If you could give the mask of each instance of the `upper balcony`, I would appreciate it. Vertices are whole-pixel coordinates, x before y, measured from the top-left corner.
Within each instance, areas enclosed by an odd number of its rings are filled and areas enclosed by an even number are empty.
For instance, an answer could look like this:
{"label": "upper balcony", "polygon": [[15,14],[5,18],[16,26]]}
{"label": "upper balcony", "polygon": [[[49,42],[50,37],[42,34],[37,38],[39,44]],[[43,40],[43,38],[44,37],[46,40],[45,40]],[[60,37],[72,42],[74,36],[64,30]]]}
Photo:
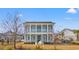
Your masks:
{"label": "upper balcony", "polygon": [[43,32],[53,32],[53,27],[54,23],[50,22],[27,22],[23,25],[25,26],[25,31],[26,33],[33,32],[38,32],[36,33],[40,32],[38,33]]}

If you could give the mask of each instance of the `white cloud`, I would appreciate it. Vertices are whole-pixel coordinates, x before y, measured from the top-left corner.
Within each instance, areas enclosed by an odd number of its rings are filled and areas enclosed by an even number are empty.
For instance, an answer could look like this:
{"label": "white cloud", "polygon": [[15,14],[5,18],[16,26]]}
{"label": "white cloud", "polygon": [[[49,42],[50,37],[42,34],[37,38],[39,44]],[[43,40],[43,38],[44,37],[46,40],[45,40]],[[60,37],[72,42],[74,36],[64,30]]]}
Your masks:
{"label": "white cloud", "polygon": [[20,14],[18,15],[22,17],[24,15]]}
{"label": "white cloud", "polygon": [[18,14],[17,17],[22,17],[23,15],[22,14]]}
{"label": "white cloud", "polygon": [[71,8],[67,10],[67,14],[68,13],[74,14],[78,12],[77,11],[75,8]]}
{"label": "white cloud", "polygon": [[63,19],[69,20],[73,18],[66,17],[66,18]]}

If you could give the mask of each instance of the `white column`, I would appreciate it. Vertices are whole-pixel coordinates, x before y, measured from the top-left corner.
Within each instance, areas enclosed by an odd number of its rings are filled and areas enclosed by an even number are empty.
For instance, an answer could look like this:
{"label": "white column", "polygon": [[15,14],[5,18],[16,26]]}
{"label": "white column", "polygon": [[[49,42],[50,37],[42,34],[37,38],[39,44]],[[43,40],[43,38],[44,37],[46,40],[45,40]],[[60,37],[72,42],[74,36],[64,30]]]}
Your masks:
{"label": "white column", "polygon": [[27,38],[26,37],[27,29],[25,25],[24,34],[24,42],[28,41],[26,40]]}
{"label": "white column", "polygon": [[[41,33],[43,32],[42,29],[43,29],[43,25],[41,23]],[[41,41],[43,42],[43,34],[41,34]]]}
{"label": "white column", "polygon": [[31,23],[30,25],[30,33],[31,31]]}
{"label": "white column", "polygon": [[35,44],[37,44],[37,33],[35,36]]}
{"label": "white column", "polygon": [[41,33],[43,28],[42,24],[41,23]]}
{"label": "white column", "polygon": [[47,26],[47,33],[48,31],[48,24]]}
{"label": "white column", "polygon": [[48,41],[48,24],[47,26],[47,43]]}
{"label": "white column", "polygon": [[36,25],[36,33],[37,31],[37,23]]}
{"label": "white column", "polygon": [[47,43],[48,41],[48,33],[47,35]]}
{"label": "white column", "polygon": [[36,26],[36,42],[35,42],[37,45],[37,23]]}
{"label": "white column", "polygon": [[27,38],[26,39],[26,34],[24,34],[24,42],[28,41],[26,40]]}
{"label": "white column", "polygon": [[24,34],[24,41],[25,43],[27,38],[26,37],[27,29],[25,25]]}
{"label": "white column", "polygon": [[52,37],[53,40],[51,41],[54,41],[54,36],[55,38],[54,31],[54,27],[53,29],[54,24],[52,24],[52,32],[53,34],[52,35],[53,39]]}
{"label": "white column", "polygon": [[31,23],[30,25],[30,43],[31,41]]}

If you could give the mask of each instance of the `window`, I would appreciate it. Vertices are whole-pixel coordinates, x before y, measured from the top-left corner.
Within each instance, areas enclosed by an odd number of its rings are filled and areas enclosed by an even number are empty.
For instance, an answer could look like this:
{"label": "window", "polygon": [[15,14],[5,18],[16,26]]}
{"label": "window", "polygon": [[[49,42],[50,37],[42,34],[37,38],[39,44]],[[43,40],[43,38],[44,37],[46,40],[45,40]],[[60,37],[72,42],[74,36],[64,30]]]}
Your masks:
{"label": "window", "polygon": [[41,25],[37,25],[37,32],[41,32]]}
{"label": "window", "polygon": [[41,41],[41,35],[37,35],[37,42]]}
{"label": "window", "polygon": [[35,35],[33,33],[31,36],[31,40],[34,41],[35,41]]}
{"label": "window", "polygon": [[26,40],[30,40],[30,35],[26,35]]}
{"label": "window", "polygon": [[46,42],[47,42],[47,35],[45,33],[43,36],[43,41]]}
{"label": "window", "polygon": [[24,39],[24,36],[22,36],[22,39]]}
{"label": "window", "polygon": [[36,30],[36,29],[35,25],[32,25],[31,28],[31,32],[35,32]]}
{"label": "window", "polygon": [[42,30],[43,32],[47,32],[47,25],[43,25],[43,29]]}
{"label": "window", "polygon": [[48,25],[48,32],[52,32],[52,25]]}

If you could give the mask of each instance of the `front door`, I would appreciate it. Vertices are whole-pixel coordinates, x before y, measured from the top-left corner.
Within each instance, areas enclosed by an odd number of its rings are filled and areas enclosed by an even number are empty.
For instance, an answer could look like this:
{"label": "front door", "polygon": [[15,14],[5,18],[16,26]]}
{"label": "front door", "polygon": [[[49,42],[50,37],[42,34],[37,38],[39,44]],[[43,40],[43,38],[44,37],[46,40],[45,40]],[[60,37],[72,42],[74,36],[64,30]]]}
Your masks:
{"label": "front door", "polygon": [[41,35],[37,35],[37,44],[40,40],[41,42]]}

